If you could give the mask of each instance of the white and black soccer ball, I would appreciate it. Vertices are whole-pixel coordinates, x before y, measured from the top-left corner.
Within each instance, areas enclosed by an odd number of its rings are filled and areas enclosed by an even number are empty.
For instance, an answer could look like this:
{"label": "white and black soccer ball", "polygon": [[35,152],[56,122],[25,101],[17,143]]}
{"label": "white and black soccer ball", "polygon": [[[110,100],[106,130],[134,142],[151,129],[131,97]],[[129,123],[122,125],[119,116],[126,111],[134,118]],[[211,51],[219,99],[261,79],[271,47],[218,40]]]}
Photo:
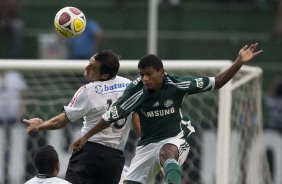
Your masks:
{"label": "white and black soccer ball", "polygon": [[54,22],[55,28],[58,33],[63,36],[69,38],[74,37],[79,35],[85,30],[86,24],[86,18],[83,12],[77,8],[75,7],[65,7],[58,11],[58,12],[55,17]]}

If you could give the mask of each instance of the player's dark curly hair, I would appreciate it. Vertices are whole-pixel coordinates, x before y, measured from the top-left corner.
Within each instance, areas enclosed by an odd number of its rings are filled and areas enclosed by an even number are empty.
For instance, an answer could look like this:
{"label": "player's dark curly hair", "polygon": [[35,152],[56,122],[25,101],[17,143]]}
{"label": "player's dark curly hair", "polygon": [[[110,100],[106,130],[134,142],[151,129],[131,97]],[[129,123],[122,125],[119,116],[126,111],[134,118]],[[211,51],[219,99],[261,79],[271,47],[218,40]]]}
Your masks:
{"label": "player's dark curly hair", "polygon": [[53,147],[49,145],[44,145],[46,146],[41,147],[34,153],[33,160],[35,166],[39,174],[45,174],[52,175],[55,169],[55,168],[59,161],[58,155],[56,151]]}
{"label": "player's dark curly hair", "polygon": [[116,76],[120,66],[119,61],[120,56],[116,54],[110,50],[100,50],[102,51],[98,51],[94,56],[94,59],[102,63],[100,70],[101,74],[109,74],[109,78],[107,79],[111,79],[115,77]]}
{"label": "player's dark curly hair", "polygon": [[148,54],[140,58],[138,65],[138,68],[143,68],[152,67],[158,71],[163,68],[163,64],[161,58],[156,55],[152,54]]}

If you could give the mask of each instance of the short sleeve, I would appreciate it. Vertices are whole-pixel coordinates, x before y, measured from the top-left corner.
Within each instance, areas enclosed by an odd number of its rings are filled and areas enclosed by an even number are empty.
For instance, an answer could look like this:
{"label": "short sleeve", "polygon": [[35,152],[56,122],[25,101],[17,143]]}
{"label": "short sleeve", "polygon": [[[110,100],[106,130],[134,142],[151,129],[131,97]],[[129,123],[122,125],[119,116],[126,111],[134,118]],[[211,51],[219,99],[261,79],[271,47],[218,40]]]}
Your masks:
{"label": "short sleeve", "polygon": [[192,94],[199,93],[207,91],[211,91],[214,90],[215,84],[215,78],[213,77],[190,77],[190,79],[186,81],[182,81],[178,83],[176,83],[177,86],[183,90],[188,94]]}
{"label": "short sleeve", "polygon": [[75,94],[72,99],[68,105],[69,106],[64,106],[64,110],[68,118],[71,122],[73,122],[85,116],[91,107],[88,98],[88,91],[86,87],[87,86],[82,86]]}

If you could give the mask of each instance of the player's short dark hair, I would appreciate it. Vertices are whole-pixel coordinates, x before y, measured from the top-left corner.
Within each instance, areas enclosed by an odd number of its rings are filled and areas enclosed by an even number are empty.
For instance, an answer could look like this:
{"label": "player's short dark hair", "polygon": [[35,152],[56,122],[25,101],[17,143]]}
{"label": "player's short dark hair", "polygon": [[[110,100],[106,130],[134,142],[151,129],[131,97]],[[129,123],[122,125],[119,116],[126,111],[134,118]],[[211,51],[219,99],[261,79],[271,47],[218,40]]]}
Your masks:
{"label": "player's short dark hair", "polygon": [[101,74],[109,74],[109,79],[113,78],[116,76],[120,66],[119,60],[120,56],[119,56],[110,50],[103,50],[96,52],[96,54],[94,55],[94,59],[97,61],[101,62],[101,66],[100,71]]}
{"label": "player's short dark hair", "polygon": [[33,157],[33,161],[36,168],[39,174],[47,174],[51,175],[54,172],[55,168],[59,161],[58,155],[55,149],[50,145],[45,145],[45,146],[38,148],[35,152]]}
{"label": "player's short dark hair", "polygon": [[138,65],[138,68],[143,68],[152,67],[158,71],[163,68],[163,64],[161,58],[156,55],[152,54],[148,54],[140,58]]}

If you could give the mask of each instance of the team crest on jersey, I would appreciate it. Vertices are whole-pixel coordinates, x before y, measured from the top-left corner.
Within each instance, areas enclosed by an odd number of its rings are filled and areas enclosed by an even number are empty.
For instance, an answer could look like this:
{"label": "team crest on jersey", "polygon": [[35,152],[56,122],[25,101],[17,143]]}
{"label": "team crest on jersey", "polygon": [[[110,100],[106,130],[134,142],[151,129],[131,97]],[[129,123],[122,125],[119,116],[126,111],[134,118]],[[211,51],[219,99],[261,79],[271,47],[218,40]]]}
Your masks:
{"label": "team crest on jersey", "polygon": [[164,104],[165,107],[170,107],[172,105],[174,101],[171,99],[169,99],[165,101]]}
{"label": "team crest on jersey", "polygon": [[95,91],[97,94],[101,94],[103,91],[103,87],[101,85],[97,85],[96,87],[95,85]]}
{"label": "team crest on jersey", "polygon": [[200,78],[196,79],[196,86],[199,88],[203,88],[204,82],[203,83],[203,78]]}

